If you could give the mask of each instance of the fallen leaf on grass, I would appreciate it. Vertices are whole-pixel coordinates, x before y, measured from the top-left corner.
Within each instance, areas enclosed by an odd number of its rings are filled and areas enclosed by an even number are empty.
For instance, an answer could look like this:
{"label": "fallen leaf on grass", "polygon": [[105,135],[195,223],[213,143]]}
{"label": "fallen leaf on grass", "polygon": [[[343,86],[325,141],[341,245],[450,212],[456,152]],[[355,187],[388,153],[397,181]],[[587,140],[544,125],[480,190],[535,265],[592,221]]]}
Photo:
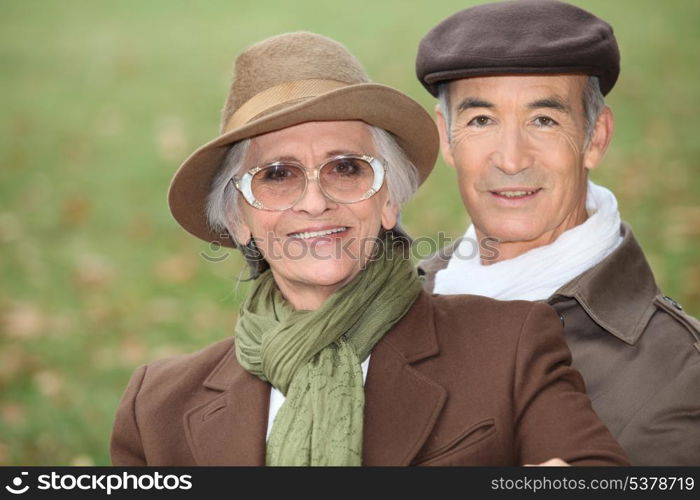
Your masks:
{"label": "fallen leaf on grass", "polygon": [[95,465],[94,460],[90,457],[86,455],[77,455],[71,459],[70,464],[71,466],[82,467],[87,467]]}
{"label": "fallen leaf on grass", "polygon": [[0,351],[0,389],[8,386],[14,382],[18,378],[25,376],[35,370],[38,363],[36,359],[32,356],[27,354],[23,348],[18,345],[5,345]]}
{"label": "fallen leaf on grass", "polygon": [[64,199],[61,211],[61,220],[64,226],[72,228],[82,225],[87,219],[91,211],[91,202],[87,197],[80,195],[75,195]]}
{"label": "fallen leaf on grass", "polygon": [[51,398],[60,396],[64,388],[64,381],[58,373],[46,370],[34,374],[34,380],[40,392],[45,396]]}
{"label": "fallen leaf on grass", "polygon": [[161,280],[168,283],[183,283],[191,280],[194,276],[196,272],[196,259],[190,255],[184,256],[180,255],[176,255],[165,258],[157,263],[155,269],[156,276]]}
{"label": "fallen leaf on grass", "polygon": [[0,415],[7,424],[15,426],[25,421],[26,412],[23,406],[17,403],[12,402],[6,403],[0,406]]}
{"label": "fallen leaf on grass", "polygon": [[125,361],[130,365],[136,365],[145,361],[147,353],[147,348],[143,342],[133,337],[127,337],[121,344],[119,350],[119,358],[124,361]]}
{"label": "fallen leaf on grass", "polygon": [[149,302],[148,313],[148,317],[153,324],[170,324],[176,322],[179,315],[179,305],[176,300],[168,298],[155,298]]}
{"label": "fallen leaf on grass", "polygon": [[182,118],[174,116],[164,116],[158,122],[156,128],[156,136],[158,151],[162,159],[168,162],[175,162],[182,159],[186,154],[188,150],[188,143],[185,131],[184,122]]}
{"label": "fallen leaf on grass", "polygon": [[80,255],[76,260],[75,265],[74,278],[77,285],[82,288],[88,288],[93,289],[106,287],[111,283],[115,275],[115,271],[113,265],[101,256],[93,254]]}
{"label": "fallen leaf on grass", "polygon": [[21,340],[28,340],[38,338],[42,333],[46,324],[46,319],[44,314],[35,304],[23,302],[11,304],[8,309],[0,313],[0,329],[5,337]]}

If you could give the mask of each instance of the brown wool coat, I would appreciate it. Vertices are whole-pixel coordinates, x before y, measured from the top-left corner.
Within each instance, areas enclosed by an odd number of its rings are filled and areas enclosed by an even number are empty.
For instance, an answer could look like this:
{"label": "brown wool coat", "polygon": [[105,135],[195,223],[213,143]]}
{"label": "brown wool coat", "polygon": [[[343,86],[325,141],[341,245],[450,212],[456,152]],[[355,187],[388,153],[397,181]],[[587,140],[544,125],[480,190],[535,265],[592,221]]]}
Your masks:
{"label": "brown wool coat", "polygon": [[[364,465],[515,465],[541,462],[556,456],[577,465],[604,465],[627,464],[624,453],[592,410],[579,374],[569,366],[571,356],[563,340],[560,319],[549,306],[524,302],[500,302],[473,296],[439,297],[423,292],[409,311],[373,349],[365,385],[366,398],[363,459]],[[117,412],[112,439],[111,454],[114,465],[188,466],[193,465],[264,465],[270,385],[244,371],[235,358],[232,339],[227,339],[193,354],[159,361],[139,368],[132,377]]]}
{"label": "brown wool coat", "polygon": [[[595,410],[627,453],[633,465],[700,466],[700,323],[683,311],[681,306],[659,291],[648,263],[629,226],[623,222],[621,228],[622,244],[601,262],[563,286],[546,301],[558,312],[565,327],[565,337],[573,356],[573,366],[581,372]],[[433,290],[435,273],[446,267],[452,249],[445,249],[440,256],[435,256],[420,264],[426,275],[425,290]]]}

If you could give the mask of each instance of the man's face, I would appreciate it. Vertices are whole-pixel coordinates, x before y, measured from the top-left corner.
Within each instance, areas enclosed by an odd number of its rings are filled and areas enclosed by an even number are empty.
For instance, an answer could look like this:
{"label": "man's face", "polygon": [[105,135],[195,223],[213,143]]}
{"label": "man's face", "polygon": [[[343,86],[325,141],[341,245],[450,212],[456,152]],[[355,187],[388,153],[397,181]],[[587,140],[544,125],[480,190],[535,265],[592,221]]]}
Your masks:
{"label": "man's face", "polygon": [[480,237],[489,236],[506,243],[514,243],[522,248],[517,254],[551,242],[562,232],[586,220],[585,208],[587,171],[598,163],[608,141],[595,138],[584,152],[585,128],[583,92],[588,77],[577,75],[533,76],[500,76],[467,78],[450,83],[450,103],[452,115],[451,138],[448,142],[443,118],[438,115],[444,159],[457,170],[461,196]]}

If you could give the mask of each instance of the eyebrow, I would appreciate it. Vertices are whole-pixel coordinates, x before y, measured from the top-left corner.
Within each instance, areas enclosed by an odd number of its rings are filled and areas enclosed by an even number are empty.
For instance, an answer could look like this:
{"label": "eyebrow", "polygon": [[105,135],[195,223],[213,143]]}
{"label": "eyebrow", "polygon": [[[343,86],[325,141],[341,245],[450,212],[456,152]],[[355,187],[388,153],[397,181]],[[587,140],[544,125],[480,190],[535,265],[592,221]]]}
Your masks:
{"label": "eyebrow", "polygon": [[[546,98],[538,99],[528,104],[527,108],[532,110],[536,109],[547,108],[557,110],[562,112],[571,113],[571,107],[565,103],[564,100],[556,96]],[[458,106],[456,112],[458,113],[473,108],[484,108],[491,109],[496,108],[494,104],[488,101],[479,98],[471,97],[466,97]]]}
{"label": "eyebrow", "polygon": [[265,165],[280,162],[298,162],[298,161],[294,156],[288,155],[282,155],[282,156],[271,158],[267,160],[258,162],[259,165]]}
{"label": "eyebrow", "polygon": [[467,97],[459,104],[456,110],[457,113],[467,110],[471,108],[487,108],[491,109],[495,107],[493,103],[486,101],[482,99],[471,97]]}
{"label": "eyebrow", "polygon": [[[325,153],[325,157],[326,159],[341,155],[355,154],[356,155],[367,154],[365,153],[360,153],[356,151],[349,149],[335,149],[337,150],[332,150]],[[261,162],[262,165],[278,162],[287,162],[302,163],[297,157],[290,155],[284,155],[268,161]]]}
{"label": "eyebrow", "polygon": [[559,97],[554,96],[536,100],[528,104],[527,107],[532,110],[537,109],[543,108],[547,108],[556,110],[567,113],[571,113],[571,108]]}
{"label": "eyebrow", "polygon": [[356,155],[367,154],[366,152],[364,153],[356,151],[358,150],[350,149],[343,149],[341,150],[335,150],[329,151],[326,153],[326,157],[329,158],[336,156],[343,155],[348,155],[352,154]]}

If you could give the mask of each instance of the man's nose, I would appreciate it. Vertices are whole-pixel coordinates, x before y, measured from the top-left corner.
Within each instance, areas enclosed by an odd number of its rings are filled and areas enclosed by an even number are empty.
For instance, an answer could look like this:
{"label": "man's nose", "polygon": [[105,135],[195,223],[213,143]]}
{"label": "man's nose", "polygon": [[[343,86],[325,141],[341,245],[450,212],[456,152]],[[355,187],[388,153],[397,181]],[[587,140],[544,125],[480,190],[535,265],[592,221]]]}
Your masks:
{"label": "man's nose", "polygon": [[503,128],[498,136],[491,158],[493,165],[500,170],[509,175],[513,175],[533,165],[534,157],[532,147],[526,133],[516,126],[512,126]]}
{"label": "man's nose", "polygon": [[291,209],[295,211],[302,211],[312,215],[319,215],[329,209],[334,208],[337,204],[333,201],[327,198],[323,193],[316,179],[308,179],[306,189],[303,195]]}

